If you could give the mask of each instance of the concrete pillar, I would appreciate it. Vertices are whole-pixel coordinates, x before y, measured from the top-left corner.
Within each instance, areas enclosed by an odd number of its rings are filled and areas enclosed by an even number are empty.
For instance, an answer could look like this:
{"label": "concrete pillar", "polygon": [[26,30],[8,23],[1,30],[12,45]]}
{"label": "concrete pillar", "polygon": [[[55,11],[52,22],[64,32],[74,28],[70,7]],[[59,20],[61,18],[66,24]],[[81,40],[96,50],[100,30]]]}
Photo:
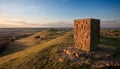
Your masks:
{"label": "concrete pillar", "polygon": [[86,51],[90,51],[96,48],[99,41],[100,27],[100,20],[98,19],[93,19],[89,18],[87,19],[80,19],[74,20],[74,40],[76,48]]}

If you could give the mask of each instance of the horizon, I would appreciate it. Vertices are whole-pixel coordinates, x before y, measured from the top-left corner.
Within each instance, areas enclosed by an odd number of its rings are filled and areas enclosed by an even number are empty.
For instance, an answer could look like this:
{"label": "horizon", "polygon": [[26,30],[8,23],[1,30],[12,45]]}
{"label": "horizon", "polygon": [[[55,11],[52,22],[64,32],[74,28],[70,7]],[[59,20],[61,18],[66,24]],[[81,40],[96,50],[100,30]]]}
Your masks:
{"label": "horizon", "polygon": [[[65,28],[66,27],[73,27],[73,23],[74,19],[92,18],[100,19],[101,21],[102,27],[114,27],[119,28],[120,26],[120,16],[119,14],[120,10],[119,5],[120,7],[120,0],[0,0],[0,28],[41,28],[48,27],[46,28],[57,27],[55,28],[61,27]],[[106,23],[103,21],[111,21],[111,23],[106,22]],[[115,19],[117,21],[114,23]]]}

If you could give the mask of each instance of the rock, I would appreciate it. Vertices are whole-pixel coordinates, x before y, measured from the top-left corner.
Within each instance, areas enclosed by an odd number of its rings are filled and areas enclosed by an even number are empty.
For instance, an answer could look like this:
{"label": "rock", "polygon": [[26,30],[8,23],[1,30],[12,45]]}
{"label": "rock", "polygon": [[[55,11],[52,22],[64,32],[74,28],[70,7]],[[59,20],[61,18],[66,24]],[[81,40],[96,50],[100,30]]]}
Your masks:
{"label": "rock", "polygon": [[63,48],[62,47],[58,47],[60,48],[57,48],[57,52],[59,53],[63,52]]}
{"label": "rock", "polygon": [[74,55],[75,53],[74,48],[70,47],[68,47],[64,49],[64,53],[66,53],[68,55]]}
{"label": "rock", "polygon": [[100,64],[95,67],[100,68],[102,68],[106,66],[102,64],[101,64]]}
{"label": "rock", "polygon": [[64,51],[67,55],[71,55],[72,54],[70,50],[64,50]]}
{"label": "rock", "polygon": [[67,55],[63,53],[61,53],[60,52],[58,61],[62,62],[67,61],[69,60]]}
{"label": "rock", "polygon": [[72,63],[77,62],[81,64],[79,65],[88,64],[94,67],[99,68],[104,68],[112,66],[116,67],[114,66],[120,66],[120,61],[119,56],[120,58],[119,52],[115,52],[116,50],[117,49],[110,48],[103,46],[104,47],[100,46],[100,48],[101,49],[90,52],[83,51],[76,48],[72,46],[68,46],[60,48],[61,52],[61,56],[60,54],[59,57],[58,61],[63,62],[67,61]]}
{"label": "rock", "polygon": [[94,57],[93,58],[97,60],[101,60],[103,58],[99,55],[94,55]]}
{"label": "rock", "polygon": [[104,64],[108,67],[110,66],[110,63],[109,64],[108,62]]}
{"label": "rock", "polygon": [[76,55],[74,56],[79,57],[79,54],[77,53],[74,54]]}
{"label": "rock", "polygon": [[70,56],[68,57],[70,61],[74,62],[78,60],[77,59],[75,56]]}
{"label": "rock", "polygon": [[59,58],[58,60],[59,62],[63,62],[66,61],[62,58]]}

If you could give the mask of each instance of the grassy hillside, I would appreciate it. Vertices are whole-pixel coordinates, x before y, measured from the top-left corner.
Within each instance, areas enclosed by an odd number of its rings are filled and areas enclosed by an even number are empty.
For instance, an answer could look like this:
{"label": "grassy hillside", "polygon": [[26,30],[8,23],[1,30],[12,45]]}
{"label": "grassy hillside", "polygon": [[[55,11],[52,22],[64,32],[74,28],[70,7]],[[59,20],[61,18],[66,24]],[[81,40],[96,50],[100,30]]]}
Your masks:
{"label": "grassy hillside", "polygon": [[30,48],[23,51],[19,52],[6,56],[0,58],[0,69],[5,69],[3,68],[7,69],[11,69],[9,68],[14,69],[36,69],[43,68],[43,67],[47,69],[49,67],[53,67],[51,68],[57,67],[53,65],[57,64],[57,60],[55,60],[55,55],[54,55],[56,52],[56,48],[59,46],[69,44],[73,44],[72,35],[70,33],[66,33],[66,35],[60,36],[47,42],[37,46],[33,47]]}
{"label": "grassy hillside", "polygon": [[[19,39],[20,40],[17,40],[8,47],[5,51],[0,54],[0,56],[8,55],[9,54],[24,50],[30,47],[39,45],[48,41],[52,39],[57,38],[57,37],[65,34],[65,31],[61,31],[49,30],[44,30],[40,32],[39,32],[27,37]],[[39,38],[35,38],[38,37],[39,36]]]}
{"label": "grassy hillside", "polygon": [[51,30],[45,30],[34,34],[28,37],[24,38],[23,38],[17,41],[19,43],[21,43],[28,46],[36,46],[37,45],[45,42],[52,39],[64,34],[64,31],[57,31],[53,30],[55,31]]}
{"label": "grassy hillside", "polygon": [[[25,46],[25,47],[27,46],[28,47],[20,51],[18,51],[8,55],[0,57],[0,69],[76,69],[80,68],[85,69],[94,69],[89,65],[87,65],[85,64],[81,66],[79,62],[75,62],[71,63],[66,61],[67,62],[62,63],[58,61],[58,56],[56,55],[59,55],[57,51],[57,48],[61,46],[71,45],[75,44],[73,42],[73,34],[72,32],[56,31],[51,30],[47,30],[45,31],[39,32],[31,36],[17,40],[16,42],[20,43],[18,44],[23,44],[20,46]],[[100,44],[102,44],[110,46],[119,47],[120,44],[118,39],[114,39],[105,37],[101,37],[100,42]],[[12,51],[13,48],[10,48],[12,49],[8,51]],[[37,37],[35,36],[41,36],[39,37],[35,38]]]}

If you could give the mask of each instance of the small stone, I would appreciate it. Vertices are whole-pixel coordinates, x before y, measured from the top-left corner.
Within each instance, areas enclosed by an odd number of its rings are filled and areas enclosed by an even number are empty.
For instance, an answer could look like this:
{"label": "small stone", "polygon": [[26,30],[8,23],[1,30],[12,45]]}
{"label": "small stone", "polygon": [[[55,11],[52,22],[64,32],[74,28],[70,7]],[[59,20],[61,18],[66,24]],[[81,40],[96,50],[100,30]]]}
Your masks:
{"label": "small stone", "polygon": [[105,63],[105,64],[108,68],[110,65],[109,63]]}
{"label": "small stone", "polygon": [[63,58],[59,58],[58,61],[60,62],[64,62],[64,59]]}
{"label": "small stone", "polygon": [[77,53],[74,54],[76,55],[74,56],[79,57],[79,54]]}
{"label": "small stone", "polygon": [[102,68],[106,66],[102,64],[101,64],[96,66],[99,68]]}

